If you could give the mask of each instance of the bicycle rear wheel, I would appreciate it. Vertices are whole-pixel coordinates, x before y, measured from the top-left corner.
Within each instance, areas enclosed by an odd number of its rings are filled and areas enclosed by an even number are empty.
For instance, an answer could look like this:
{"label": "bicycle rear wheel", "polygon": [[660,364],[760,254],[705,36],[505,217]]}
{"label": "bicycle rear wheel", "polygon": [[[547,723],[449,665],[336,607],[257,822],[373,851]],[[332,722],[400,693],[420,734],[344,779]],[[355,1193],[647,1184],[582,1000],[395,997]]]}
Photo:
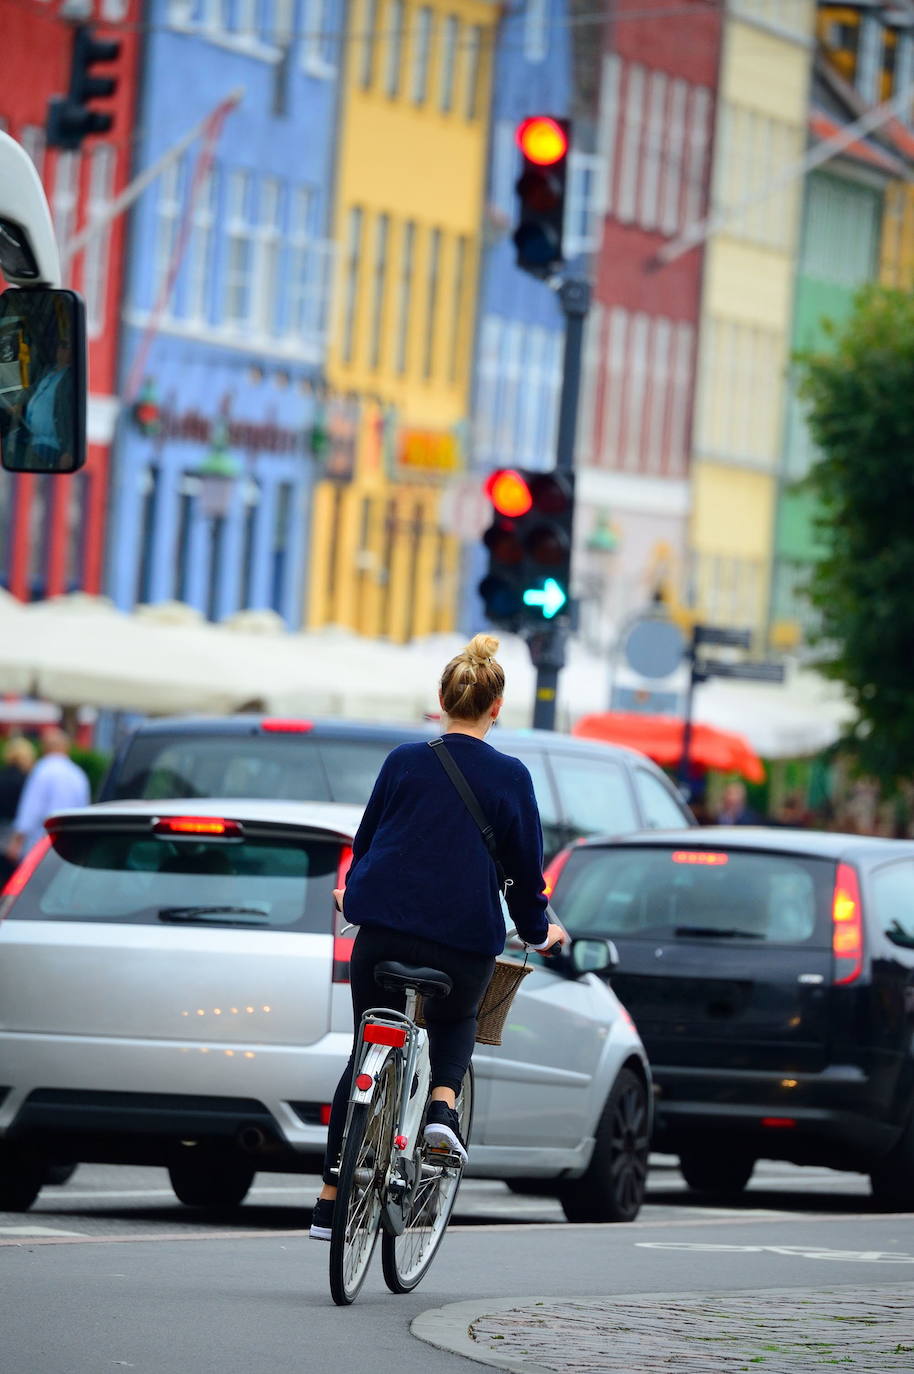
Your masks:
{"label": "bicycle rear wheel", "polygon": [[[391,1292],[402,1294],[412,1291],[425,1275],[444,1236],[456,1199],[464,1167],[454,1158],[446,1165],[435,1163],[434,1152],[428,1151],[423,1142],[418,1156],[423,1171],[412,1199],[406,1228],[400,1236],[382,1233],[382,1267],[385,1281]],[[457,1109],[462,1137],[469,1144],[473,1109],[473,1071],[470,1065],[457,1100]]]}
{"label": "bicycle rear wheel", "polygon": [[370,1103],[353,1107],[342,1156],[330,1249],[329,1271],[331,1294],[336,1305],[347,1305],[353,1302],[367,1273],[377,1237],[381,1214],[382,1189],[385,1185],[391,1157],[397,1078],[395,1062],[391,1054],[376,1077],[375,1091]]}

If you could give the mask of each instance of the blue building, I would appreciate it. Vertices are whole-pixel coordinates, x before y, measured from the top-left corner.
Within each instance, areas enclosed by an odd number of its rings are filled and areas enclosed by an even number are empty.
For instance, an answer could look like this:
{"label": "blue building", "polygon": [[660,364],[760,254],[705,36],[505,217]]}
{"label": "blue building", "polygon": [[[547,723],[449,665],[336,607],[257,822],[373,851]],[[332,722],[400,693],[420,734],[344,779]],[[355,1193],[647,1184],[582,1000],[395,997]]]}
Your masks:
{"label": "blue building", "polygon": [[[245,608],[276,610],[291,627],[302,624],[311,489],[316,468],[332,456],[333,416],[322,383],[334,261],[328,230],[345,0],[151,0],[135,134],[136,173],[169,159],[134,208],[129,243],[120,390],[122,407],[116,442],[107,589],[120,607],[177,598],[217,620]],[[241,89],[237,105],[221,110],[186,149],[173,156],[185,135]]]}
{"label": "blue building", "polygon": [[[471,433],[472,463],[481,472],[503,465],[547,469],[554,465],[564,334],[562,315],[554,292],[516,267],[512,233],[516,216],[516,184],[521,163],[514,133],[520,121],[531,114],[568,115],[571,106],[572,62],[568,0],[524,0],[505,9],[497,31],[483,251],[477,319],[477,338]],[[476,545],[469,547],[464,616],[467,627],[477,627],[481,611],[475,589],[482,574],[483,552]],[[586,246],[575,239],[572,205],[566,218],[566,253],[576,254]],[[569,202],[577,199],[576,163],[570,166]]]}

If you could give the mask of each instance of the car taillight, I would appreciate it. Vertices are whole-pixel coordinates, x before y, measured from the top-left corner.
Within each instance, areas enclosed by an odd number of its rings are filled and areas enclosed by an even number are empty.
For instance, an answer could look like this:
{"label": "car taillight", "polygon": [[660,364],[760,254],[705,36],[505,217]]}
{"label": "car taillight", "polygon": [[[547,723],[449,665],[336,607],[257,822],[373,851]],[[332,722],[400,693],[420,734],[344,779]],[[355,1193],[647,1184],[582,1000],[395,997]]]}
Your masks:
{"label": "car taillight", "polygon": [[0,921],[5,916],[26,885],[33,873],[50,848],[51,841],[49,836],[44,836],[33,847],[13,872],[0,893]]}
{"label": "car taillight", "polygon": [[555,855],[544,870],[544,891],[546,896],[551,899],[557,881],[569,858],[574,846],[569,846]]}
{"label": "car taillight", "polygon": [[[342,928],[346,923],[344,915],[335,909],[334,914],[334,935],[332,981],[339,984],[349,984],[349,969],[355,933],[354,929],[344,934]],[[345,845],[341,847],[335,887],[344,889],[346,877],[353,858],[352,846]]]}
{"label": "car taillight", "polygon": [[863,967],[863,928],[860,889],[856,871],[851,865],[841,862],[837,867],[832,903],[832,945],[834,961],[834,983],[838,985],[851,983],[859,977]]}
{"label": "car taillight", "polygon": [[305,720],[270,718],[259,722],[261,731],[271,733],[307,733],[314,729],[313,722]]}

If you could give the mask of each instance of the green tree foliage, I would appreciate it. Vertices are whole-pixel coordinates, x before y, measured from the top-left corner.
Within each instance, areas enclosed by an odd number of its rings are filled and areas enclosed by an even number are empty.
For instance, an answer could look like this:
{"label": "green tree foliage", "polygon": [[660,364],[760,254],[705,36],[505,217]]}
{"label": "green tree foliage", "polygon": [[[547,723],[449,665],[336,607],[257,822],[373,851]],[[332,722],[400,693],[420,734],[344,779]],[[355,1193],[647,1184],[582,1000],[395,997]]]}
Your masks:
{"label": "green tree foliage", "polygon": [[820,533],[829,552],[816,566],[807,591],[821,618],[819,670],[843,682],[858,714],[852,736],[860,766],[889,785],[914,777],[914,295],[882,287],[868,287],[858,296],[852,316],[830,336],[831,352],[801,357],[801,392],[809,407],[809,424],[821,456],[807,479],[820,502]]}

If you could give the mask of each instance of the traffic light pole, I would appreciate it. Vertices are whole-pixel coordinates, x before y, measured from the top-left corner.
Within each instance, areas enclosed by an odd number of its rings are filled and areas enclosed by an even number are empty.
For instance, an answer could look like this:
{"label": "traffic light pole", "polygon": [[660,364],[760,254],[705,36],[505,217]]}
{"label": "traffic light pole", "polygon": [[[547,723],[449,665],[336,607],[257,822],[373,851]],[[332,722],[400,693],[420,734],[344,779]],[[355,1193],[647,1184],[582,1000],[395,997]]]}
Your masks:
{"label": "traffic light pole", "polygon": [[[558,293],[565,320],[563,372],[556,453],[556,470],[573,471],[582,366],[584,328],[590,305],[590,284],[583,279],[566,279],[561,282]],[[564,667],[568,625],[559,623],[550,625],[528,636],[528,649],[537,672],[532,725],[534,729],[554,729],[559,672]]]}

